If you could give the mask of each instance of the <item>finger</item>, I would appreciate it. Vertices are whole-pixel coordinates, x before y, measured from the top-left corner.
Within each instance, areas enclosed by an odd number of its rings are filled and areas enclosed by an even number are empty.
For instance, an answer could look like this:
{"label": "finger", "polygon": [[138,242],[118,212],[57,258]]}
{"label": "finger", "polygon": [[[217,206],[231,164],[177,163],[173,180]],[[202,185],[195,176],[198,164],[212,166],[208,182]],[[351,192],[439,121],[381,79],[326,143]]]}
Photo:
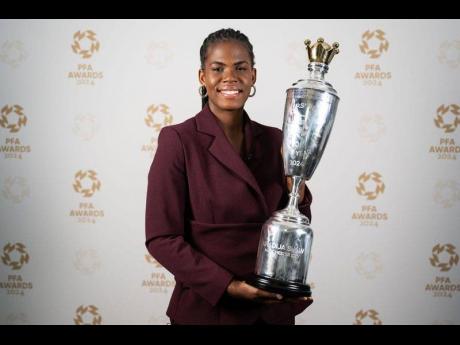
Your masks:
{"label": "finger", "polygon": [[299,195],[299,200],[303,200],[304,199],[305,189],[305,185],[303,184],[301,184],[300,193],[299,191],[300,197]]}
{"label": "finger", "polygon": [[283,297],[281,294],[278,294],[270,292],[260,289],[257,288],[244,282],[243,283],[246,289],[248,289],[248,292],[255,295],[257,299],[258,298],[263,298],[276,299],[280,300],[284,298]]}
{"label": "finger", "polygon": [[251,285],[250,285],[243,281],[244,288],[246,289],[246,294],[249,296],[253,295],[253,300],[257,302],[260,302],[268,300],[277,301],[281,301],[283,298],[283,296],[279,294],[274,293],[259,289]]}
{"label": "finger", "polygon": [[289,176],[288,175],[286,179],[288,190],[291,191],[292,187],[292,178]]}
{"label": "finger", "polygon": [[256,301],[260,302],[259,303],[271,305],[272,304],[280,304],[285,302],[281,300],[265,299],[261,299]]}
{"label": "finger", "polygon": [[310,298],[305,301],[307,301],[306,305],[307,303],[306,307],[310,306],[313,302],[313,299]]}
{"label": "finger", "polygon": [[277,300],[282,300],[283,298],[284,297],[280,294],[273,293],[259,289],[257,289],[257,297],[259,298],[263,298]]}
{"label": "finger", "polygon": [[255,299],[274,299],[274,300],[278,299],[282,299],[282,296],[278,294],[273,293],[259,289],[245,282],[243,282],[243,284],[249,295],[253,295]]}

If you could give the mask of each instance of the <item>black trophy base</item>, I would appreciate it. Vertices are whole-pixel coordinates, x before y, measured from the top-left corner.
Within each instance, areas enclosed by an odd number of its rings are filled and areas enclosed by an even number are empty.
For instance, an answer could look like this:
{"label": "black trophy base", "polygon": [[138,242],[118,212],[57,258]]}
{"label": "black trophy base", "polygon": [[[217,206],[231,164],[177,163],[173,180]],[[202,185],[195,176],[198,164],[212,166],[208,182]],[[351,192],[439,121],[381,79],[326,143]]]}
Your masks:
{"label": "black trophy base", "polygon": [[252,285],[263,290],[270,291],[268,292],[278,293],[286,297],[311,297],[312,294],[310,286],[308,284],[306,285],[297,283],[281,281],[265,277],[259,275],[255,275],[250,279]]}

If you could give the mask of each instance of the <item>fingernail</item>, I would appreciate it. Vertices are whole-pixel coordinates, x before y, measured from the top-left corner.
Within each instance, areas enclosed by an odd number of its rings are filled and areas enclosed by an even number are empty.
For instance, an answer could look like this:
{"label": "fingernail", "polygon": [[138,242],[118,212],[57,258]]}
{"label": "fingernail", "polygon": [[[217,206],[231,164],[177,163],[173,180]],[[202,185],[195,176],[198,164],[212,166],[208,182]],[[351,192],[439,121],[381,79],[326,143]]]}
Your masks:
{"label": "fingernail", "polygon": [[278,294],[276,295],[277,299],[281,299],[280,300],[284,297],[282,295]]}

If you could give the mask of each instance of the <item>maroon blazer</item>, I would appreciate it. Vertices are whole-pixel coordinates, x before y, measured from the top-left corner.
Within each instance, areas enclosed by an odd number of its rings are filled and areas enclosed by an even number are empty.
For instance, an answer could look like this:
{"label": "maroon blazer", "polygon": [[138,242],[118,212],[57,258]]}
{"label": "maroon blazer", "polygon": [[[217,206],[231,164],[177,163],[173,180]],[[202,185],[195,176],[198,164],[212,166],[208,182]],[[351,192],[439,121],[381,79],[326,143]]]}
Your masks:
{"label": "maroon blazer", "polygon": [[[201,112],[180,124],[164,127],[159,134],[157,150],[149,172],[146,206],[146,246],[151,255],[175,276],[176,284],[166,314],[178,324],[249,324],[260,318],[271,323],[294,324],[294,316],[305,309],[305,303],[288,303],[265,305],[249,301],[233,299],[226,294],[226,288],[233,278],[244,278],[254,272],[261,227],[274,211],[286,207],[288,195],[280,150],[282,143],[282,133],[279,129],[262,125],[249,119],[248,114],[244,112],[245,158],[241,158],[226,137],[214,114],[206,106]],[[310,218],[311,192],[306,188],[305,196],[299,207],[300,211]]]}

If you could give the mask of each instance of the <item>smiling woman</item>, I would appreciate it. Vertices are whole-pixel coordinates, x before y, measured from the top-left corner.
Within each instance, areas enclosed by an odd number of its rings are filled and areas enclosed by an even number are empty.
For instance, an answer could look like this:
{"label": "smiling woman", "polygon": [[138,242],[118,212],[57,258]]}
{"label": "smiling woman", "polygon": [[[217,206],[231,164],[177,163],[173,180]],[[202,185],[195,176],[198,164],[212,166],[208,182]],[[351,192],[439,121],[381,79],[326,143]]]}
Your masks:
{"label": "smiling woman", "polygon": [[201,65],[199,72],[199,79],[203,89],[205,90],[206,98],[202,103],[207,102],[212,113],[217,116],[222,123],[227,136],[234,148],[240,155],[244,155],[243,148],[243,134],[241,130],[243,117],[243,107],[249,96],[250,92],[256,81],[256,70],[254,67],[254,56],[252,52],[252,46],[246,36],[235,31],[232,38],[224,37],[225,30],[222,30],[209,37],[204,43],[200,51]]}
{"label": "smiling woman", "polygon": [[[167,312],[172,324],[294,324],[295,317],[312,303],[311,299],[292,299],[254,287],[246,282],[254,271],[261,228],[272,213],[286,204],[291,186],[285,176],[281,153],[282,133],[279,129],[262,125],[250,119],[244,108],[247,99],[255,94],[256,71],[252,46],[245,34],[231,29],[223,29],[208,35],[200,50],[201,65],[198,74],[203,101],[202,110],[195,116],[179,124],[164,127],[159,134],[157,151],[149,173],[146,212],[146,245],[151,255],[175,276],[176,283]],[[310,218],[311,193],[305,187],[301,192],[299,210]]]}
{"label": "smiling woman", "polygon": [[228,111],[241,109],[250,95],[251,87],[255,88],[256,76],[256,70],[254,67],[254,55],[251,44],[245,35],[236,31],[220,30],[208,37],[204,42],[200,50],[201,68],[199,71],[199,78],[202,88],[201,92],[207,95],[203,99],[203,107],[208,101],[210,109],[214,112]]}

